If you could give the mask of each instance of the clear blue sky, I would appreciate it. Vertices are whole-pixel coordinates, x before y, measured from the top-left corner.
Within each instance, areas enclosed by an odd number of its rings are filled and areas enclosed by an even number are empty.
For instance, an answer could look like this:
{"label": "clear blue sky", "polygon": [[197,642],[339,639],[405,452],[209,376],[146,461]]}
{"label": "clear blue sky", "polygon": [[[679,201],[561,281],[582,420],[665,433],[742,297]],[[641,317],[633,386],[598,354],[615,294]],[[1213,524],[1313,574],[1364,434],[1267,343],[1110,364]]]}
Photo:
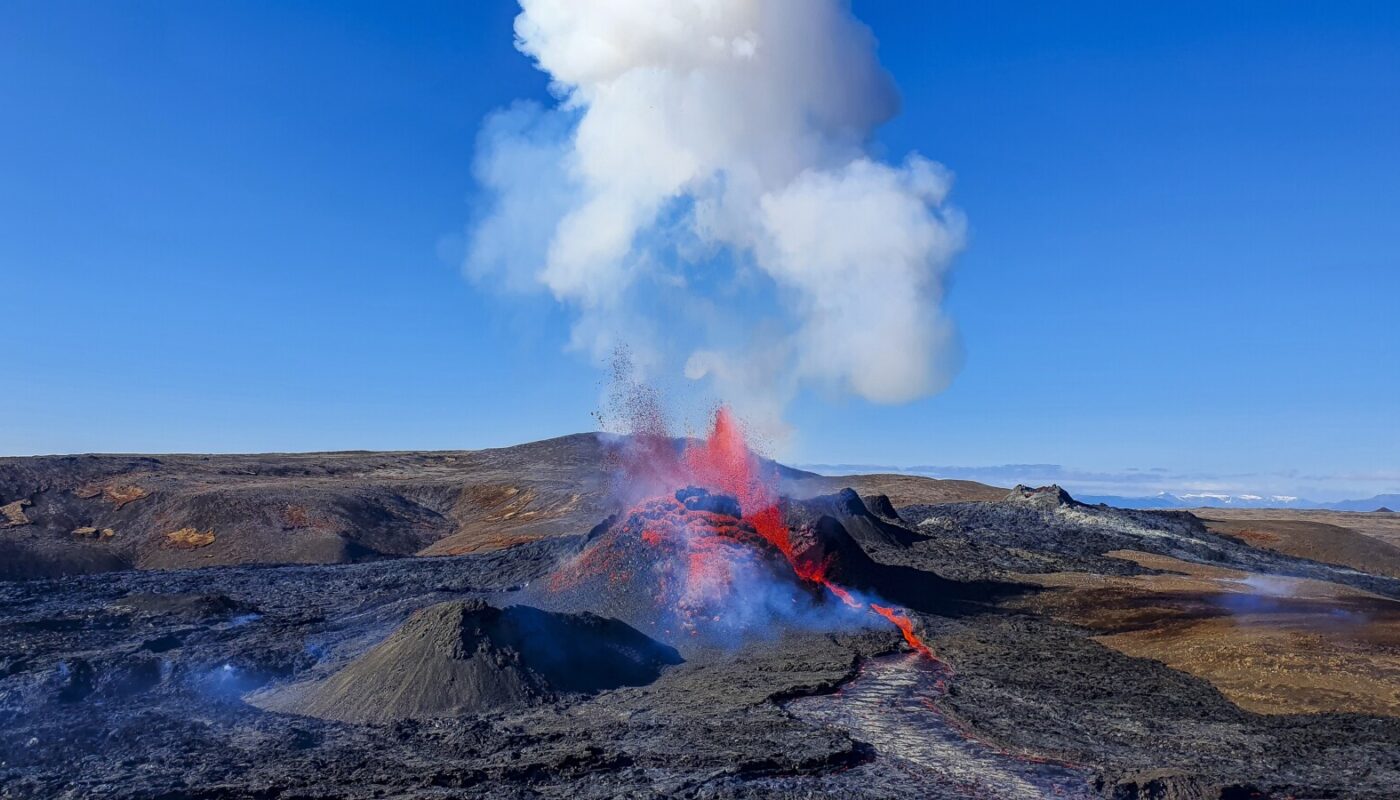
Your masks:
{"label": "clear blue sky", "polygon": [[[0,344],[0,453],[438,448],[499,445],[591,428],[603,376],[565,348],[568,316],[545,301],[504,304],[465,281],[441,243],[462,232],[477,200],[471,176],[472,145],[483,115],[519,97],[545,98],[545,80],[512,46],[513,3],[85,2],[18,0],[0,8]],[[947,393],[895,409],[813,394],[795,404],[793,461],[979,465],[1046,462],[1102,471],[1160,468],[1207,483],[1337,496],[1400,488],[1400,5],[1388,2],[951,3],[855,0],[903,94],[903,113],[879,137],[891,158],[915,148],[957,173],[953,199],[969,216],[972,244],[957,263],[949,305],[965,340],[966,367]]]}

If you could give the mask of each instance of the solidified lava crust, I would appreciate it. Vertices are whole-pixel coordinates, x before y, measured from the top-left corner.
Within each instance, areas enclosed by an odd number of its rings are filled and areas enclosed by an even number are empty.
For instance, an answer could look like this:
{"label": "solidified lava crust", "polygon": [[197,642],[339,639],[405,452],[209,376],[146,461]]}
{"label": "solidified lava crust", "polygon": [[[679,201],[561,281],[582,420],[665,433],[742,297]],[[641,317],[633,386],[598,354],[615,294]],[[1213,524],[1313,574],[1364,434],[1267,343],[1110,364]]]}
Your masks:
{"label": "solidified lava crust", "polygon": [[[149,478],[131,477],[106,461],[36,462],[0,471],[0,500],[26,496],[29,526],[6,529],[42,569],[0,587],[0,798],[255,797],[711,798],[1078,797],[1145,798],[1346,797],[1378,800],[1400,796],[1400,719],[1360,710],[1368,683],[1336,687],[1329,713],[1257,713],[1237,705],[1207,673],[1129,654],[1117,631],[1170,645],[1181,632],[1228,625],[1279,647],[1312,637],[1349,644],[1347,667],[1384,682],[1387,654],[1366,644],[1387,641],[1400,580],[1262,549],[1212,532],[1190,516],[1083,506],[1059,490],[1017,490],[1001,501],[894,507],[851,492],[794,500],[729,439],[687,458],[685,446],[655,447],[687,480],[614,509],[595,506],[566,532],[503,542],[464,555],[315,565],[230,563],[204,569],[89,571],[97,551],[187,565],[196,551],[121,550],[121,518],[136,526],[201,506],[178,488],[211,479],[219,463],[130,461]],[[574,509],[569,481],[528,483],[525,476],[560,475],[560,445],[491,455],[490,480],[529,487],[533,500],[494,485],[462,495],[415,484],[416,511],[380,493],[359,537],[382,554],[424,546],[392,525],[448,528],[425,504],[444,509]],[[332,455],[285,464],[240,486],[242,509],[279,509],[258,542],[305,535],[295,554],[335,536],[316,520],[346,521],[317,505],[349,462]],[[221,559],[251,553],[230,541],[241,529],[216,519],[187,526],[215,532]],[[582,665],[602,651],[628,680],[607,680]],[[104,490],[149,484],[150,493],[117,507]],[[1288,671],[1261,675],[1259,691],[1289,692]],[[72,529],[113,526],[111,540],[73,536]],[[416,457],[397,454],[380,467],[393,472]],[[82,560],[58,557],[70,543]]]}

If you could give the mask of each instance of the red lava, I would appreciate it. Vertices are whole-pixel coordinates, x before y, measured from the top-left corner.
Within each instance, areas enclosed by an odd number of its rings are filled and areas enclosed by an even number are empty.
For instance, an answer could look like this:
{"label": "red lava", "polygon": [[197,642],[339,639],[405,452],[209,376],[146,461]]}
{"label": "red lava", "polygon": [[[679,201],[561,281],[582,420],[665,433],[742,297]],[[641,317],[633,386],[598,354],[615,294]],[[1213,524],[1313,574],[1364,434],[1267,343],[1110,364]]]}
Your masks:
{"label": "red lava", "polygon": [[[934,653],[916,634],[908,614],[901,609],[863,603],[855,594],[828,578],[830,563],[798,552],[781,508],[777,474],[751,452],[741,426],[727,407],[717,409],[707,438],[690,442],[678,456],[653,404],[649,402],[633,441],[635,447],[623,458],[622,473],[630,485],[656,485],[658,478],[670,490],[694,487],[737,500],[741,518],[738,522],[727,514],[687,506],[674,494],[660,494],[632,506],[624,520],[643,520],[640,542],[651,547],[669,551],[683,565],[676,593],[684,615],[706,607],[705,599],[724,595],[736,584],[735,575],[745,551],[762,551],[764,542],[783,557],[802,581],[825,588],[852,609],[866,608],[897,626],[912,649],[932,659]],[[590,573],[608,572],[611,581],[626,570],[619,564],[610,564],[605,548],[598,548],[584,556],[575,566]]]}
{"label": "red lava", "polygon": [[[710,434],[702,443],[687,447],[684,459],[697,486],[735,497],[744,511],[743,519],[785,556],[800,578],[825,587],[850,607],[860,608],[864,605],[849,591],[827,578],[829,564],[824,561],[803,560],[796,552],[773,487],[777,482],[776,475],[764,471],[748,447],[741,428],[728,408],[722,406],[716,412]],[[871,603],[869,609],[897,626],[908,644],[916,651],[930,658],[934,657],[932,651],[913,630],[913,623],[904,611]]]}
{"label": "red lava", "polygon": [[932,651],[917,635],[913,629],[913,624],[908,615],[897,609],[872,603],[870,606],[871,610],[888,620],[899,628],[907,643],[916,651],[930,658],[936,660]]}

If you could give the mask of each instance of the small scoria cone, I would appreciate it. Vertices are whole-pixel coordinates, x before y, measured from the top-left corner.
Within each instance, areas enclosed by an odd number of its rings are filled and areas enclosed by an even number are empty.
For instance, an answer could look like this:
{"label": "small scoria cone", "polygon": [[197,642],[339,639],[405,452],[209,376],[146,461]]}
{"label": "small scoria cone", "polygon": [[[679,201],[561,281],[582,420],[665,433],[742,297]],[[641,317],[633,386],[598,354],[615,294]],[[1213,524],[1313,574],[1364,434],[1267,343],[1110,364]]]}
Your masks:
{"label": "small scoria cone", "polygon": [[547,702],[562,694],[583,694],[653,682],[664,667],[682,661],[676,651],[621,622],[589,614],[556,614],[521,605],[500,609],[476,600],[438,604],[417,612],[388,638],[324,681],[290,686],[249,697],[250,702],[265,709],[358,723],[389,723],[397,720],[448,717]]}
{"label": "small scoria cone", "polygon": [[1051,509],[1063,506],[1076,506],[1080,504],[1071,497],[1064,489],[1054,484],[1037,488],[1033,488],[1018,484],[1008,494],[1002,502],[1028,504],[1047,509]]}

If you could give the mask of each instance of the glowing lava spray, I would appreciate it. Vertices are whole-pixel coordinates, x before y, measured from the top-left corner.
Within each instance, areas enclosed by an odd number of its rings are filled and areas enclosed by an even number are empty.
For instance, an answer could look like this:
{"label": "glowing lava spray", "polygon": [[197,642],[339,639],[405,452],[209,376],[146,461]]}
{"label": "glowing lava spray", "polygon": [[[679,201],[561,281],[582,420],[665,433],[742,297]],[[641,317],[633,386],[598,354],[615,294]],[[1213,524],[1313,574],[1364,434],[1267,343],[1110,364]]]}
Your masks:
{"label": "glowing lava spray", "polygon": [[734,579],[736,548],[753,536],[781,555],[801,581],[824,588],[852,609],[865,609],[897,626],[908,644],[917,652],[932,657],[932,651],[915,633],[912,620],[904,610],[867,602],[830,579],[831,556],[814,556],[798,547],[784,517],[776,469],[752,454],[740,425],[726,406],[716,411],[707,438],[688,441],[677,457],[674,446],[661,447],[643,441],[636,452],[644,453],[657,473],[667,475],[677,486],[705,490],[707,497],[732,498],[738,502],[739,524],[730,516],[691,509],[684,488],[674,497],[656,496],[634,506],[630,516],[647,520],[640,539],[650,546],[679,543],[686,560],[681,597],[692,599],[743,585]]}

